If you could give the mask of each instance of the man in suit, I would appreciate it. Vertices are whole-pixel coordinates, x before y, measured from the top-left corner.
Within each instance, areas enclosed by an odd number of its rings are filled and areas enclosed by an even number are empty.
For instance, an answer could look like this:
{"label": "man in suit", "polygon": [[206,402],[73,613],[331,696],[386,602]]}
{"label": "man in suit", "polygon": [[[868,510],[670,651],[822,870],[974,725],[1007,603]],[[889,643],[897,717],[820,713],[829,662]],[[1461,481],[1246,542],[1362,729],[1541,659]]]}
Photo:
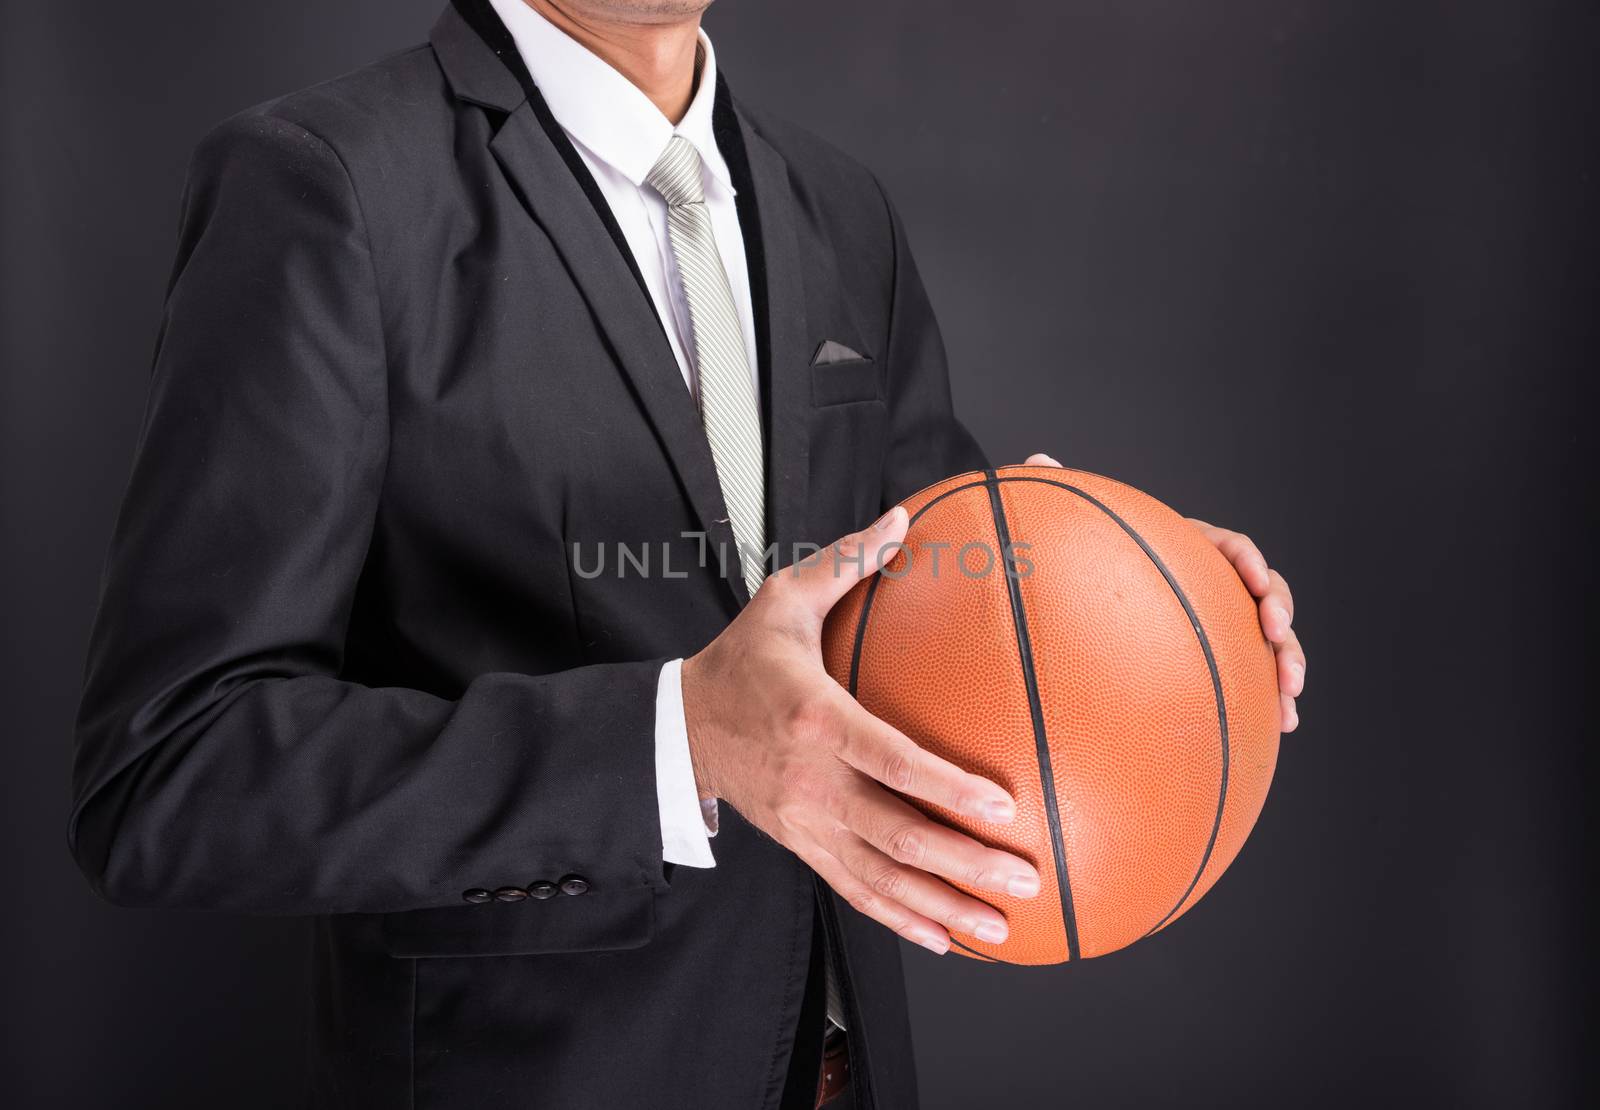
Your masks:
{"label": "man in suit", "polygon": [[[313,916],[317,947],[314,1101],[346,1106],[911,1107],[916,1096],[895,932],[942,953],[952,930],[1001,939],[1005,918],[944,879],[1027,897],[1039,888],[1032,866],[924,819],[885,787],[1000,822],[1013,808],[1001,788],[940,761],[856,706],[822,671],[817,639],[826,611],[907,526],[895,502],[927,483],[986,462],[952,413],[941,341],[898,220],[871,173],[809,135],[734,100],[699,21],[703,0],[454,0],[424,46],[225,120],[196,149],[138,454],[108,563],[78,726],[72,848],[99,890],[118,903]],[[1286,729],[1304,675],[1286,588],[1243,536],[1211,530],[1257,596],[1280,657]],[[836,537],[861,559],[773,571]]]}

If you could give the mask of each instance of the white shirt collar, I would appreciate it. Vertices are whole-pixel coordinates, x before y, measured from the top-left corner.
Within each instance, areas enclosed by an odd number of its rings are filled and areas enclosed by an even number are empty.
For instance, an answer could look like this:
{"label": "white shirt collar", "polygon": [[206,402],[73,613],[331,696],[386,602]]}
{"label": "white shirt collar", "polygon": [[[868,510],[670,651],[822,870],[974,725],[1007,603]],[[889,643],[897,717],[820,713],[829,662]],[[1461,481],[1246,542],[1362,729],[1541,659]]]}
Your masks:
{"label": "white shirt collar", "polygon": [[717,67],[711,42],[702,29],[698,34],[703,59],[695,94],[682,120],[675,128],[647,96],[618,71],[554,25],[523,0],[492,0],[556,121],[574,141],[640,187],[675,133],[694,145],[711,177],[731,195],[735,192],[728,169],[716,145],[712,126]]}

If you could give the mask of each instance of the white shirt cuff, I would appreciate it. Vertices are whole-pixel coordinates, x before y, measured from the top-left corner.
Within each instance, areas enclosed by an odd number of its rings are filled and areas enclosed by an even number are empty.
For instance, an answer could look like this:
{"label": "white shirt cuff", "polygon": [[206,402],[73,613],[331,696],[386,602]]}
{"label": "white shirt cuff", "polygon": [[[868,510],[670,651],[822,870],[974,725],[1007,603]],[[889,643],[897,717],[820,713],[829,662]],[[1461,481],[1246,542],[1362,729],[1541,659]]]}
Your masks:
{"label": "white shirt cuff", "polygon": [[655,762],[657,795],[664,862],[693,867],[710,868],[716,866],[708,838],[716,834],[718,823],[718,804],[715,798],[700,799],[696,785],[688,742],[687,726],[682,696],[681,673],[682,659],[675,659],[663,665],[658,680],[655,723]]}

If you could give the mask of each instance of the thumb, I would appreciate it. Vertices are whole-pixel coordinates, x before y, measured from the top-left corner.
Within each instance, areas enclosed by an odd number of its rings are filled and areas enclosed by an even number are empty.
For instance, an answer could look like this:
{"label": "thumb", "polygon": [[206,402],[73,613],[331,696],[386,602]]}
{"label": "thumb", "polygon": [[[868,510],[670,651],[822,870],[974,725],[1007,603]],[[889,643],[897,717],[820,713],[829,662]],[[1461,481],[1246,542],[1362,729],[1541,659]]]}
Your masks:
{"label": "thumb", "polygon": [[896,505],[868,528],[845,536],[829,547],[795,564],[792,570],[798,581],[798,593],[819,619],[824,617],[852,586],[875,573],[898,553],[908,526],[908,514],[902,506]]}

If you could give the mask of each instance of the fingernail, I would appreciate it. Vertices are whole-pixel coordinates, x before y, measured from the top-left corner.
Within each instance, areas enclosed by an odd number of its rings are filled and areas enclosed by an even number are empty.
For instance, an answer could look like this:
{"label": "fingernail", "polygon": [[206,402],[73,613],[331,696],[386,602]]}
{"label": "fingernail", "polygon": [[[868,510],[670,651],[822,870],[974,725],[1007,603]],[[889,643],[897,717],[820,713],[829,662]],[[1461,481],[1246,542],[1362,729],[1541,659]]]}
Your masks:
{"label": "fingernail", "polygon": [[897,505],[885,513],[876,521],[872,527],[872,531],[881,531],[885,530],[889,527],[891,522],[902,509]]}
{"label": "fingernail", "polygon": [[992,799],[983,803],[981,810],[981,816],[984,820],[994,823],[1007,824],[1015,819],[1015,804],[1009,799]]}
{"label": "fingernail", "polygon": [[938,955],[943,955],[948,952],[950,945],[949,937],[936,934],[919,934],[916,940],[919,944]]}
{"label": "fingernail", "polygon": [[1004,923],[999,923],[991,921],[983,921],[974,929],[974,934],[978,939],[992,943],[1000,943],[1006,940],[1008,934],[1008,930]]}
{"label": "fingernail", "polygon": [[1024,874],[1017,874],[1007,880],[1005,888],[1007,893],[1019,898],[1031,898],[1039,893],[1039,881],[1036,876]]}
{"label": "fingernail", "polygon": [[1290,619],[1287,610],[1281,607],[1275,607],[1273,611],[1275,622],[1280,626],[1281,634],[1285,634],[1290,626]]}
{"label": "fingernail", "polygon": [[1041,456],[1046,460],[1049,465],[1060,468],[1063,465],[1050,455],[1041,453]]}
{"label": "fingernail", "polygon": [[1295,696],[1298,696],[1303,689],[1305,670],[1304,666],[1297,664],[1291,664],[1290,668],[1293,681]]}

